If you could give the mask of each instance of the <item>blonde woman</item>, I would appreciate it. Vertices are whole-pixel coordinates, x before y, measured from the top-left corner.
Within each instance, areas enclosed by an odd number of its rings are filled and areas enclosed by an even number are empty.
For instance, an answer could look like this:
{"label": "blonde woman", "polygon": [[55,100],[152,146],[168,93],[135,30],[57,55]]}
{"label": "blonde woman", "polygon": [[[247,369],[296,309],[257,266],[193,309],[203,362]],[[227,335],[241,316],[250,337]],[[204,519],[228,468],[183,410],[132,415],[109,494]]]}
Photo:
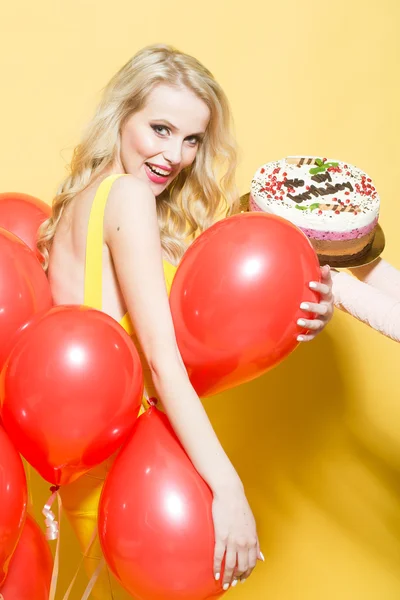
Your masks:
{"label": "blonde woman", "polygon": [[[191,239],[223,215],[235,211],[238,197],[234,183],[236,153],[230,127],[230,111],[225,95],[209,71],[196,60],[167,46],[157,45],[141,50],[111,80],[81,143],[75,149],[69,174],[54,200],[52,218],[42,226],[39,248],[44,256],[55,304],[86,304],[99,308],[120,322],[134,337],[142,354],[147,393],[158,398],[195,467],[213,491],[213,515],[215,534],[214,574],[225,590],[248,578],[259,560],[263,560],[259,545],[255,521],[239,477],[216,437],[202,404],[191,385],[177,347],[167,294],[177,265]],[[89,542],[96,522],[98,498],[109,464],[104,464],[63,490],[63,504],[84,549]],[[330,272],[326,269],[324,283],[311,284],[321,292],[321,303],[309,306],[319,317],[303,324],[311,331],[303,340],[312,339],[326,324],[332,313]],[[105,569],[92,596],[102,600],[128,598]],[[100,557],[100,549],[96,544],[87,560],[88,571],[93,572]],[[224,578],[219,576],[225,558]],[[101,241],[96,247],[94,237]]]}

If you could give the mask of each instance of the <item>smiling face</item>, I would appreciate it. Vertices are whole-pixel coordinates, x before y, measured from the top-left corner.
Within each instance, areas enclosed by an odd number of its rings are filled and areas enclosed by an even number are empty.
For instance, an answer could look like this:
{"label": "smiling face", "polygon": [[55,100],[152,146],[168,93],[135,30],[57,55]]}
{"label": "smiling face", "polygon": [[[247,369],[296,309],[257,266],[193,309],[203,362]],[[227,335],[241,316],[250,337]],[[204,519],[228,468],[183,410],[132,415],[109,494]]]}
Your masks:
{"label": "smiling face", "polygon": [[156,196],[162,192],[182,170],[192,164],[210,119],[210,111],[205,103],[186,87],[176,87],[160,84],[151,91],[144,107],[139,111],[132,114],[124,124],[121,130],[121,146],[119,162],[119,166],[126,173],[131,174],[148,183]]}

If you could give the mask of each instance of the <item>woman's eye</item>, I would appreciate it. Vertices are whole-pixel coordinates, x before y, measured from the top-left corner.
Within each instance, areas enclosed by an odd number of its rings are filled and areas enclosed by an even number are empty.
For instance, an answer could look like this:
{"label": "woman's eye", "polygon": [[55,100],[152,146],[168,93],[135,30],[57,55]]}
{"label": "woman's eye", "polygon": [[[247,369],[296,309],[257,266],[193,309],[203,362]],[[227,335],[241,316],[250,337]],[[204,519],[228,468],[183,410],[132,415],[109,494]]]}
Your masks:
{"label": "woman's eye", "polygon": [[160,125],[151,125],[152,129],[158,134],[163,136],[168,135],[169,131],[169,130],[166,126]]}
{"label": "woman's eye", "polygon": [[186,138],[186,142],[187,140],[191,146],[192,145],[194,146],[198,144],[200,140],[199,139],[198,137],[194,136],[192,137]]}

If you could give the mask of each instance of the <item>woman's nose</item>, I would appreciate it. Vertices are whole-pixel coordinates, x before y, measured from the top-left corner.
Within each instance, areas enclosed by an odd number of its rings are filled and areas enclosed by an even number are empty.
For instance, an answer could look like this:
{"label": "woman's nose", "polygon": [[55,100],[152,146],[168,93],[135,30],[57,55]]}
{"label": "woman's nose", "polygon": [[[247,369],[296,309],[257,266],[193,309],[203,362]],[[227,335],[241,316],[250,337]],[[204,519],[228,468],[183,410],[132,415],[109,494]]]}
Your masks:
{"label": "woman's nose", "polygon": [[180,141],[172,142],[172,139],[164,150],[163,154],[165,159],[172,165],[176,165],[180,163],[182,159],[182,145]]}

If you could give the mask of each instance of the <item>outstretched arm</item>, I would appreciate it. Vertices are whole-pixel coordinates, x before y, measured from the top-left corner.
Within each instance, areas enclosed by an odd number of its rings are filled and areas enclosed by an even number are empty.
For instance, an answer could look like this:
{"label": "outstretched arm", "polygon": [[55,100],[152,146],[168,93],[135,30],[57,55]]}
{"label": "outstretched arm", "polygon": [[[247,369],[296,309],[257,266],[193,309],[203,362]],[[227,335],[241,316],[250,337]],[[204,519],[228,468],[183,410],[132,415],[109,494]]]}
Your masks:
{"label": "outstretched arm", "polygon": [[350,269],[353,275],[362,281],[378,289],[382,292],[400,301],[400,271],[384,260],[379,257],[377,260],[368,265],[354,269]]}
{"label": "outstretched arm", "polygon": [[400,341],[400,294],[398,298],[388,295],[388,294],[365,282],[359,280],[344,272],[332,271],[333,285],[333,293],[335,305],[376,330],[386,336],[398,342]]}
{"label": "outstretched arm", "polygon": [[154,386],[176,433],[197,470],[210,487],[214,496],[213,512],[216,539],[214,571],[218,579],[224,555],[226,559],[224,582],[225,587],[232,582],[236,566],[235,577],[248,577],[260,555],[254,518],[246,499],[240,479],[218,440],[200,400],[192,386],[178,350],[163,273],[162,256],[156,209],[156,201],[149,187],[144,183],[130,176],[125,176],[115,181],[109,197],[105,215],[105,240],[110,249],[119,283],[140,344],[151,370]]}

